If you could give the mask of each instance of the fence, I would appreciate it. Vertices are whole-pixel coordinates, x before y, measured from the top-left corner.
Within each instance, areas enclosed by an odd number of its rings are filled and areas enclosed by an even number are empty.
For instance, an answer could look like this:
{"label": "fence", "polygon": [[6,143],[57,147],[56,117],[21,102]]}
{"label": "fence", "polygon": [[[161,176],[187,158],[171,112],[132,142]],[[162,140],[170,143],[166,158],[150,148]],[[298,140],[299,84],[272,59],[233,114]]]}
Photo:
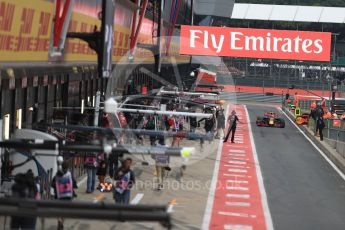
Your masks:
{"label": "fence", "polygon": [[[312,81],[308,80],[290,79],[282,77],[283,78],[269,77],[262,77],[252,76],[238,77],[227,75],[218,74],[217,79],[217,84],[229,84],[249,86],[259,87],[280,88],[288,88],[293,87],[297,89],[314,90],[325,91],[329,91],[331,87],[331,83],[328,81]],[[338,92],[345,92],[345,86],[341,84],[338,88]]]}
{"label": "fence", "polygon": [[281,88],[289,88],[293,86],[293,87],[298,89],[313,90],[317,90],[326,91],[330,90],[331,84],[330,86],[330,82],[318,82],[302,80],[291,80],[275,78],[268,79],[255,77],[234,77],[233,80],[234,84],[237,85],[253,86],[260,87]]}
{"label": "fence", "polygon": [[223,61],[228,68],[234,75],[253,76],[275,76],[285,78],[294,78],[296,79],[301,78],[317,80],[321,81],[322,80],[333,76],[337,76],[345,72],[344,63],[344,58],[338,59],[332,63],[324,63],[303,61],[303,62],[298,61],[276,60],[263,59],[263,60],[245,58],[224,58]]}
{"label": "fence", "polygon": [[[303,112],[310,112],[311,106],[311,104],[315,101],[317,104],[317,102],[321,102],[321,98],[320,100],[300,100],[298,102],[298,106],[302,111]],[[327,100],[326,101],[326,106],[328,109],[331,105],[331,101]]]}

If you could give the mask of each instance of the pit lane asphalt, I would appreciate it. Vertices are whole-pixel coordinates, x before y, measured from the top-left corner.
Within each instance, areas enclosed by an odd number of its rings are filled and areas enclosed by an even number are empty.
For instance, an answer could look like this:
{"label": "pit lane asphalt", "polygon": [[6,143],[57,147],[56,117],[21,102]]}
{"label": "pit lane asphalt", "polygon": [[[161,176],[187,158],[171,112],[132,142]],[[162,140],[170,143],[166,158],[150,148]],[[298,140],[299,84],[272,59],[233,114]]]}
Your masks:
{"label": "pit lane asphalt", "polygon": [[270,107],[266,107],[262,105],[247,105],[252,127],[253,134],[268,200],[270,210],[275,230],[308,229],[319,230],[324,229],[341,230],[345,229],[345,182],[286,117],[282,114],[286,122],[286,129],[263,127],[257,127],[255,123],[257,116],[262,116],[265,111],[279,111]]}

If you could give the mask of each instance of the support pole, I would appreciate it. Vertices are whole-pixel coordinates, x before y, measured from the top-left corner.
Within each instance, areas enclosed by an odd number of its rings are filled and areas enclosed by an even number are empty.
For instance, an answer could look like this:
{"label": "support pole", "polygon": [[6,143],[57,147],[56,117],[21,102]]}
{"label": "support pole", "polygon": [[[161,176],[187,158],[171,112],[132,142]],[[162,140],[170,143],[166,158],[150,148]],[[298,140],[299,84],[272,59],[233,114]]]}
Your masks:
{"label": "support pole", "polygon": [[163,95],[171,95],[182,96],[180,95],[187,96],[203,96],[218,97],[219,95],[214,93],[210,93],[196,92],[191,92],[175,91],[168,91],[162,90],[161,93]]}
{"label": "support pole", "polygon": [[110,77],[112,70],[112,60],[113,38],[113,30],[114,22],[115,4],[114,0],[103,0],[102,3],[102,26],[101,30],[102,36],[102,46],[101,55],[99,55],[101,59],[101,64],[103,64],[99,68],[100,73],[99,74],[102,78],[106,78]]}
{"label": "support pole", "polygon": [[159,74],[161,71],[161,67],[162,49],[162,38],[161,40],[163,22],[163,18],[162,16],[164,8],[164,0],[159,0],[161,1],[158,1],[159,6],[158,23],[157,34],[158,38],[157,40],[158,54],[153,54],[156,55],[157,55],[156,62],[156,72]]}
{"label": "support pole", "polygon": [[100,203],[96,203],[76,201],[71,202],[65,201],[51,201],[24,199],[0,198],[0,215],[9,216],[37,217],[54,218],[85,219],[119,221],[152,221],[161,223],[166,228],[170,229],[171,225],[171,219],[169,213],[167,213],[167,207],[158,205],[157,206],[149,205],[124,205]]}
{"label": "support pole", "polygon": [[94,126],[98,127],[96,126],[98,126],[99,116],[100,104],[100,100],[101,92],[99,91],[98,90],[96,94],[95,105],[95,109],[94,122]]}
{"label": "support pole", "polygon": [[[0,142],[4,141],[3,140],[3,119],[0,119]],[[0,169],[2,169],[2,148],[0,148]],[[2,176],[1,171],[3,170],[0,170],[0,181],[2,180]]]}
{"label": "support pole", "polygon": [[164,115],[181,116],[185,116],[203,118],[209,118],[213,116],[213,114],[205,113],[198,113],[182,112],[168,111],[150,110],[129,109],[124,108],[118,108],[118,111],[126,112],[139,113],[157,115]]}
{"label": "support pole", "polygon": [[190,132],[186,132],[182,131],[178,132],[172,132],[158,131],[142,129],[134,129],[112,128],[108,128],[94,127],[86,126],[70,125],[66,126],[62,125],[53,124],[51,125],[46,125],[49,127],[61,129],[73,130],[89,132],[98,132],[108,134],[122,134],[120,133],[127,134],[133,134],[150,136],[167,137],[181,137],[197,139],[205,139],[212,140],[213,138],[212,134],[205,134]]}
{"label": "support pole", "polygon": [[[13,140],[11,141],[6,141],[0,142],[0,148],[9,148],[19,150],[52,150],[72,152],[96,152],[115,153],[142,154],[152,155],[161,154],[167,155],[173,157],[181,157],[182,151],[189,151],[191,154],[194,150],[194,148],[180,148],[160,147],[144,146],[122,145],[113,145],[109,144],[101,145],[89,145],[67,142],[45,141],[38,143],[32,143],[27,141],[21,140]],[[53,157],[60,156],[56,153],[51,154],[47,153],[35,153],[31,155],[31,157],[40,156],[44,156]]]}

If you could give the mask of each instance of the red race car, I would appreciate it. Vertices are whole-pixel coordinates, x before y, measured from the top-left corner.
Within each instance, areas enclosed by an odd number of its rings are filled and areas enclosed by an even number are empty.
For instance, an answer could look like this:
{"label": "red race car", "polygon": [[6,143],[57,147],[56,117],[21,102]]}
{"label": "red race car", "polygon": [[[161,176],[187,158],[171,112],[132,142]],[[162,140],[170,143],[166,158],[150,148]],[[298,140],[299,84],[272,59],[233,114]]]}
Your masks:
{"label": "red race car", "polygon": [[281,119],[278,114],[274,112],[265,112],[263,117],[257,117],[256,124],[258,126],[271,127],[284,128],[285,126],[285,121],[282,117]]}

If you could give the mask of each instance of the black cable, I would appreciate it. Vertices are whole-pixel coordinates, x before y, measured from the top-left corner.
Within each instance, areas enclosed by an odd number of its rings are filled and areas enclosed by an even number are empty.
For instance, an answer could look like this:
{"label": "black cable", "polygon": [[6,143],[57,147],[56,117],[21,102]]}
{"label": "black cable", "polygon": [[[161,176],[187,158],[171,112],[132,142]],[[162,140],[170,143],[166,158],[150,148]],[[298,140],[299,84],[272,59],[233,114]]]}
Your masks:
{"label": "black cable", "polygon": [[28,156],[27,160],[24,161],[24,162],[14,165],[11,166],[11,170],[15,169],[16,168],[24,165],[28,162],[34,159],[33,158],[32,156]]}

